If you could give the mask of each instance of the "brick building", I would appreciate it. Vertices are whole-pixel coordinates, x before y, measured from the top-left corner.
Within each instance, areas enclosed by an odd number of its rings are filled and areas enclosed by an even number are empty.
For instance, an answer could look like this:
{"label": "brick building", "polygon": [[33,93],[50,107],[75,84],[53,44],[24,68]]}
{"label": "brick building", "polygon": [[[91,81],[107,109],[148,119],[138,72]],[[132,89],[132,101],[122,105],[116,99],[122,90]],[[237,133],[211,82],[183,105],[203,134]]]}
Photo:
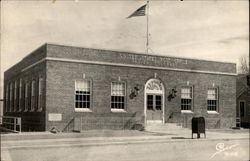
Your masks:
{"label": "brick building", "polygon": [[240,120],[240,126],[246,128],[250,128],[250,103],[249,105],[250,97],[250,92],[249,88],[247,84],[247,74],[239,74],[237,77],[236,86],[237,100],[236,115]]}
{"label": "brick building", "polygon": [[18,116],[22,117],[22,126],[24,130],[49,130],[54,127],[62,131],[76,129],[81,130],[107,128],[115,129],[128,128],[132,128],[136,125],[142,125],[162,123],[179,123],[186,127],[190,127],[192,116],[204,116],[206,120],[207,128],[229,128],[235,125],[236,109],[236,65],[231,63],[200,60],[161,56],[115,51],[84,48],[50,44],[45,44],[34,51],[4,73],[4,88],[5,92],[4,116]]}

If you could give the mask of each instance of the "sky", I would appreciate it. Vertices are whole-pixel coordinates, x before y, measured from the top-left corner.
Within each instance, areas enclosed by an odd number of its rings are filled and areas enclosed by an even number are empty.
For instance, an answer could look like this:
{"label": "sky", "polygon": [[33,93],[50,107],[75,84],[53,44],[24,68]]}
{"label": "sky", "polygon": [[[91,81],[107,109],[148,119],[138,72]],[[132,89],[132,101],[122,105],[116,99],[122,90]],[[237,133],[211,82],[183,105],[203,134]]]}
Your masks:
{"label": "sky", "polygon": [[[73,0],[63,1],[57,0],[53,3],[52,1],[16,1],[12,1],[1,1],[1,88],[3,80],[3,72],[18,62],[31,52],[46,42],[60,44],[85,47],[145,53],[146,49],[146,16],[141,17],[125,18],[147,2],[145,1],[91,1]],[[236,63],[239,65],[240,56],[248,57],[249,52],[249,5],[247,0],[236,1],[232,0],[209,0],[205,1],[197,0],[187,0],[181,1],[174,0],[170,1],[150,1],[149,12],[149,31],[150,35],[149,40],[150,53],[160,55],[210,60]]]}

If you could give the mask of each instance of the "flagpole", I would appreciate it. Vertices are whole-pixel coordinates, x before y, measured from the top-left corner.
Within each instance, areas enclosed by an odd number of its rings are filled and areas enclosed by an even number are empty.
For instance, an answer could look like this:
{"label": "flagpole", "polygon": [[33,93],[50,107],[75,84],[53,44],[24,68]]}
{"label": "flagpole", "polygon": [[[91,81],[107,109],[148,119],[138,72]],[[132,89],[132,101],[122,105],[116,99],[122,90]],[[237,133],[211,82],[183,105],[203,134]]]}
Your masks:
{"label": "flagpole", "polygon": [[146,35],[147,33],[146,38],[146,52],[148,55],[149,41],[149,32],[148,27],[149,29],[148,25],[149,27],[148,23],[149,25],[149,1],[147,1],[147,19],[146,17],[147,21],[147,28]]}

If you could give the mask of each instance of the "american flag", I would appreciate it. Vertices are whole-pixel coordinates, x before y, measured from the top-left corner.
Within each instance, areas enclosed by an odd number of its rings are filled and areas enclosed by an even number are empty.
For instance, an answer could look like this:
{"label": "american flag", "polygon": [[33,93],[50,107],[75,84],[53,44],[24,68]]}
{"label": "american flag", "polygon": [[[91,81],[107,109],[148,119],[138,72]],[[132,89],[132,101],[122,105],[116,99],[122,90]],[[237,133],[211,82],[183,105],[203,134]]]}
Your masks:
{"label": "american flag", "polygon": [[129,16],[126,18],[129,18],[139,16],[145,16],[146,5],[148,4],[146,4],[144,5],[139,8]]}

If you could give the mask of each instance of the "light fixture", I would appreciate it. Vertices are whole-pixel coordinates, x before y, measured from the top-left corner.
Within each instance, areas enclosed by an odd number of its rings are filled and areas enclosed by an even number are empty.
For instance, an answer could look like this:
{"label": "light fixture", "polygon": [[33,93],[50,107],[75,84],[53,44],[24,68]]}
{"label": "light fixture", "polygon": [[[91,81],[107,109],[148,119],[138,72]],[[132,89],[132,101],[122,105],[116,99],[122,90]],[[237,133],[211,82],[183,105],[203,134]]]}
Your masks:
{"label": "light fixture", "polygon": [[130,99],[132,99],[137,96],[140,90],[140,86],[141,85],[137,84],[135,86],[131,91],[130,96],[129,94]]}
{"label": "light fixture", "polygon": [[174,88],[173,87],[169,93],[168,97],[168,101],[170,101],[174,98],[176,97],[177,90],[176,89],[176,85]]}

